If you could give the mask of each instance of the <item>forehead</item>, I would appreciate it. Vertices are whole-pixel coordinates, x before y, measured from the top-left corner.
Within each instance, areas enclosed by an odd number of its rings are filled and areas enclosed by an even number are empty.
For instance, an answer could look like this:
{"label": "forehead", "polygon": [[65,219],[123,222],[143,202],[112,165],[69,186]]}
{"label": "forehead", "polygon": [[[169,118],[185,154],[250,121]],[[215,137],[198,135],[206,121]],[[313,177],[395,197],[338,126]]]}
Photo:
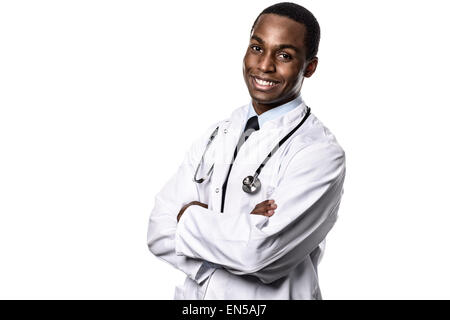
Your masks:
{"label": "forehead", "polygon": [[273,14],[262,14],[259,18],[253,30],[252,35],[256,35],[263,39],[265,42],[276,45],[277,44],[291,44],[301,48],[304,46],[304,41],[306,33],[306,29],[305,25],[286,17]]}

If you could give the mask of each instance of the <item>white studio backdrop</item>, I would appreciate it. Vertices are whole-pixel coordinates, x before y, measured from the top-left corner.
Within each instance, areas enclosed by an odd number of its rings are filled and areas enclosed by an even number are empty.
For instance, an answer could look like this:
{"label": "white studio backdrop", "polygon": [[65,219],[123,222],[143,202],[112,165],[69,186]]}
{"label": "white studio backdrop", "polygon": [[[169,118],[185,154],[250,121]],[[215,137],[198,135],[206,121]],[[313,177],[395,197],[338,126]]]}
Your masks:
{"label": "white studio backdrop", "polygon": [[[177,169],[192,141],[214,122],[226,118],[236,108],[248,102],[249,98],[242,76],[242,63],[252,23],[260,11],[275,1],[0,1],[0,299],[172,299],[175,285],[183,282],[185,275],[151,255],[146,246],[147,221],[154,204],[154,196]],[[338,222],[327,238],[327,248],[318,272],[324,299],[449,299],[450,276],[448,183],[450,179],[448,78],[450,49],[447,34],[450,26],[447,1],[305,1],[298,2],[312,11],[322,26],[318,71],[303,84],[302,96],[315,114],[337,137],[347,155],[347,177]]]}

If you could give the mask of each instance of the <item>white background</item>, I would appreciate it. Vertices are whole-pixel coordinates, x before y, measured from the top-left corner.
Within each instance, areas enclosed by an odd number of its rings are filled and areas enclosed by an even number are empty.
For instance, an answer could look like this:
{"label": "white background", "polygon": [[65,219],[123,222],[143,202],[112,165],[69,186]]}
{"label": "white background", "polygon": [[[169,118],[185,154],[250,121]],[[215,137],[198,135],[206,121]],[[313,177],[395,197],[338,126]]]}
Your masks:
{"label": "white background", "polygon": [[[0,1],[0,298],[45,299],[172,299],[175,285],[182,283],[185,275],[151,255],[146,246],[147,221],[154,204],[154,196],[175,171],[188,147],[211,124],[226,117],[236,108],[248,102],[249,98],[242,76],[242,63],[252,23],[260,11],[275,2],[269,1]],[[347,155],[347,177],[338,222],[327,238],[327,250],[318,271],[324,299],[449,299],[450,271],[449,148],[449,23],[446,1],[315,1],[300,2],[315,14],[322,28],[318,70],[312,78],[305,80],[302,95],[315,114],[336,136]]]}

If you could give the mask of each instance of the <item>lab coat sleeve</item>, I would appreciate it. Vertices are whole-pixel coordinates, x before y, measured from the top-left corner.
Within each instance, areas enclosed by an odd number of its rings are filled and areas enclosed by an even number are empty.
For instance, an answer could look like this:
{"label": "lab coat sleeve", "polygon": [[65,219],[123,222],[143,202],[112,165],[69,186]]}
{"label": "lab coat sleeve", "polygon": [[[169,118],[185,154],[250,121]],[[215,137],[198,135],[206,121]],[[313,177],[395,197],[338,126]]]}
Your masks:
{"label": "lab coat sleeve", "polygon": [[337,143],[321,142],[306,147],[292,156],[278,185],[271,197],[278,205],[274,215],[269,218],[259,215],[253,215],[247,212],[224,214],[214,214],[210,210],[197,206],[190,206],[182,216],[176,232],[176,252],[187,257],[204,259],[222,266],[232,273],[240,275],[247,274],[257,276],[263,283],[270,283],[286,275],[309,255],[323,240],[336,221],[345,175],[345,153]]}
{"label": "lab coat sleeve", "polygon": [[175,254],[175,231],[177,227],[177,216],[182,206],[192,201],[199,201],[199,196],[197,185],[193,180],[194,171],[193,164],[200,159],[206,145],[207,140],[217,124],[208,129],[205,135],[192,144],[191,148],[186,154],[184,160],[176,172],[155,197],[155,204],[149,219],[147,235],[147,242],[149,250],[157,257],[169,263],[176,268],[183,272],[193,280],[200,283],[207,278],[213,269],[205,267],[201,258],[195,257],[180,256]]}

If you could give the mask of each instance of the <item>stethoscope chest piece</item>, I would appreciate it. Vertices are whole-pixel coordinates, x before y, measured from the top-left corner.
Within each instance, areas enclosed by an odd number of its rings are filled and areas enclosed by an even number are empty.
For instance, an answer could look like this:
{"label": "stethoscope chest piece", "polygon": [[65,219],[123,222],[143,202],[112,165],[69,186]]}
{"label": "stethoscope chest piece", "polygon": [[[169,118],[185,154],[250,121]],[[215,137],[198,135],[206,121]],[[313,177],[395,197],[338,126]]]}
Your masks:
{"label": "stethoscope chest piece", "polygon": [[247,177],[243,179],[243,183],[242,187],[243,191],[250,194],[254,194],[258,192],[259,191],[261,187],[261,183],[258,177],[251,176],[247,176]]}

